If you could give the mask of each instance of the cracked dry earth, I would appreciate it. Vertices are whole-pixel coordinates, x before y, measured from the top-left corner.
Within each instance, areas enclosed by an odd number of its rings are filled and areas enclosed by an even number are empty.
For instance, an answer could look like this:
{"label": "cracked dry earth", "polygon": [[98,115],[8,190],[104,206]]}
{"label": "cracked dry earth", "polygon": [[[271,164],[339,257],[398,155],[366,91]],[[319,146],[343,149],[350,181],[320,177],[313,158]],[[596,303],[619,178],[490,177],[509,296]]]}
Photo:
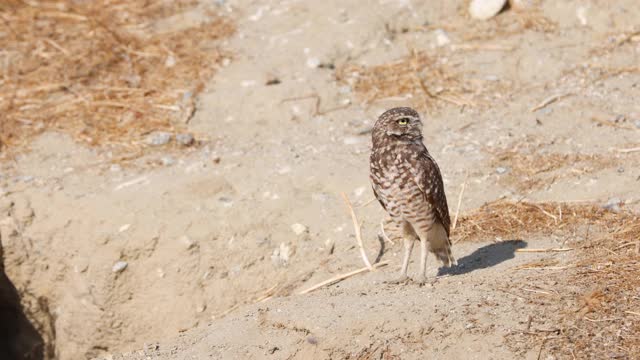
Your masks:
{"label": "cracked dry earth", "polygon": [[[523,27],[525,15],[509,10],[481,25],[464,15],[467,1],[231,1],[220,4],[217,10],[236,21],[237,32],[223,45],[235,55],[229,65],[220,69],[199,98],[189,128],[205,145],[184,150],[152,151],[125,167],[113,167],[104,152],[79,145],[65,135],[49,131],[32,143],[29,152],[2,164],[2,241],[5,271],[23,297],[24,306],[41,325],[41,333],[60,359],[264,359],[348,358],[352,359],[437,358],[460,359],[571,358],[563,349],[545,345],[545,339],[555,334],[558,315],[580,308],[573,294],[585,292],[571,284],[562,267],[573,262],[574,253],[517,253],[514,249],[569,246],[589,235],[588,229],[573,229],[567,238],[531,234],[521,239],[470,238],[453,245],[460,267],[441,274],[434,286],[390,286],[382,283],[397,274],[402,246],[386,243],[382,257],[390,265],[301,296],[296,293],[337,274],[349,272],[362,266],[351,224],[339,194],[345,191],[358,206],[372,199],[368,181],[369,131],[379,113],[396,105],[424,106],[421,94],[404,94],[370,100],[356,93],[348,80],[337,80],[335,68],[350,64],[373,66],[400,60],[418,47],[440,58],[471,84],[466,90],[474,105],[463,106],[437,100],[424,112],[425,142],[442,169],[451,211],[455,211],[461,185],[466,182],[461,208],[463,214],[497,198],[603,203],[618,197],[630,210],[639,211],[638,198],[640,153],[615,151],[639,146],[640,128],[633,121],[640,120],[639,72],[640,43],[632,37],[618,44],[617,38],[637,25],[638,1],[542,1],[536,16],[544,16],[554,27]],[[382,211],[376,202],[356,208],[370,257],[382,250],[376,236]],[[435,29],[446,29],[452,45],[438,46]],[[535,111],[530,110],[553,95],[572,93]],[[556,269],[532,269],[526,265],[537,261],[555,264]],[[118,261],[128,262],[123,272],[111,271]],[[433,277],[439,272],[432,256],[428,269]],[[575,13],[582,6],[587,25]]]}

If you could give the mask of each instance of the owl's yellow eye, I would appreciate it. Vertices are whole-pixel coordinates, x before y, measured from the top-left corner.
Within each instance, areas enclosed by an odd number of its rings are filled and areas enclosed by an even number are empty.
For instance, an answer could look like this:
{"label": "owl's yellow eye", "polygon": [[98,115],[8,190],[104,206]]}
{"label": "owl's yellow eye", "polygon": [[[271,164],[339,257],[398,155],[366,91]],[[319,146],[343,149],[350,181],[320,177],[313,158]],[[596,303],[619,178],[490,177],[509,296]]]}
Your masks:
{"label": "owl's yellow eye", "polygon": [[397,121],[397,123],[400,125],[407,125],[409,121],[410,120],[406,118],[402,118]]}

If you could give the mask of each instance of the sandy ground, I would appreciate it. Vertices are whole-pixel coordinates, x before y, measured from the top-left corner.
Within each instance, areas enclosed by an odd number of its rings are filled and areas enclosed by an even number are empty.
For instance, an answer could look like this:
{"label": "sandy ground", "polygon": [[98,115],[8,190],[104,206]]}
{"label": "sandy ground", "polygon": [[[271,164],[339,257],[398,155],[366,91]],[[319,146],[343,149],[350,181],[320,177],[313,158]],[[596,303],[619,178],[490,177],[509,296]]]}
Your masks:
{"label": "sandy ground", "polygon": [[[521,329],[553,329],[555,315],[573,303],[548,301],[525,289],[562,293],[571,287],[562,271],[521,270],[517,267],[536,260],[553,261],[560,266],[571,261],[572,253],[527,254],[513,252],[518,247],[546,248],[566,245],[566,239],[533,235],[524,239],[476,239],[455,244],[454,253],[461,265],[429,287],[384,285],[384,280],[394,277],[400,262],[401,245],[379,244],[376,236],[383,211],[376,202],[357,208],[370,257],[379,252],[391,265],[303,296],[295,293],[334,275],[361,267],[351,223],[339,194],[345,191],[358,206],[373,198],[368,181],[369,131],[378,115],[388,107],[421,104],[423,100],[398,94],[392,98],[365,102],[346,81],[337,81],[335,68],[350,64],[370,66],[393,62],[420,48],[437,57],[467,81],[473,105],[461,106],[440,99],[424,113],[425,143],[442,168],[450,208],[454,211],[461,185],[466,182],[461,214],[499,198],[544,201],[591,201],[601,205],[616,197],[638,212],[640,153],[615,151],[640,146],[640,43],[637,36],[619,42],[621,36],[638,27],[638,1],[543,1],[538,12],[508,10],[487,23],[469,19],[464,1],[230,1],[219,4],[219,12],[235,20],[238,32],[222,45],[234,54],[232,62],[219,70],[197,102],[196,112],[188,127],[205,145],[187,149],[161,148],[126,166],[112,165],[105,153],[79,145],[65,135],[49,131],[35,141],[28,153],[1,164],[0,187],[1,234],[5,268],[30,315],[38,320],[43,338],[55,346],[55,356],[62,360],[100,357],[109,359],[294,358],[408,358],[546,359],[570,357],[560,349],[531,347]],[[566,159],[556,167],[530,173],[518,172],[518,161],[496,155],[510,150],[543,163],[549,154]],[[556,94],[564,96],[534,112],[530,110]],[[445,31],[450,43],[438,43],[439,32]],[[127,262],[126,270],[112,271],[118,261]],[[430,275],[438,274],[437,264],[430,258]],[[279,84],[265,85],[277,77]]]}

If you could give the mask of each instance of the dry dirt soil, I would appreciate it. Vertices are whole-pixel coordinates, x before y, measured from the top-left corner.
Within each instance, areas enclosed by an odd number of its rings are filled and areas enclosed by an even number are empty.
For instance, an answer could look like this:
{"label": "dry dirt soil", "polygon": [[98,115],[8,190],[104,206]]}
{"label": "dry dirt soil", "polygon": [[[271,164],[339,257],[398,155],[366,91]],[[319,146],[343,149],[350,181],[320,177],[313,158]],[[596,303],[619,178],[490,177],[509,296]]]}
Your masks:
{"label": "dry dirt soil", "polygon": [[[640,1],[541,1],[527,10],[507,9],[488,22],[469,18],[466,1],[363,1],[233,0],[202,3],[235,23],[235,34],[219,43],[232,60],[222,64],[196,100],[195,111],[187,126],[200,143],[186,148],[172,145],[150,148],[139,158],[117,165],[101,147],[88,147],[64,132],[48,131],[0,164],[0,231],[9,298],[20,297],[25,332],[39,331],[47,357],[63,360],[91,358],[108,359],[510,359],[635,358],[639,357],[640,286],[617,297],[629,306],[613,318],[591,311],[588,294],[607,293],[607,284],[577,282],[585,268],[579,251],[528,253],[516,249],[580,248],[580,243],[596,236],[588,225],[563,226],[563,213],[542,210],[559,229],[542,233],[513,228],[513,236],[493,236],[481,231],[463,238],[453,233],[459,267],[444,271],[431,256],[428,271],[439,280],[430,286],[384,284],[398,272],[402,244],[378,240],[382,208],[373,199],[368,180],[369,133],[378,114],[393,106],[416,106],[424,117],[425,144],[441,166],[452,218],[464,183],[459,212],[462,218],[489,201],[590,203],[632,213],[640,211]],[[354,230],[340,193],[344,191],[355,205],[368,255],[389,264],[300,296],[299,292],[327,279],[362,267]],[[633,255],[627,274],[640,276],[632,244],[618,249]],[[192,12],[172,17],[185,22],[208,15]],[[586,318],[562,320],[577,313]]]}

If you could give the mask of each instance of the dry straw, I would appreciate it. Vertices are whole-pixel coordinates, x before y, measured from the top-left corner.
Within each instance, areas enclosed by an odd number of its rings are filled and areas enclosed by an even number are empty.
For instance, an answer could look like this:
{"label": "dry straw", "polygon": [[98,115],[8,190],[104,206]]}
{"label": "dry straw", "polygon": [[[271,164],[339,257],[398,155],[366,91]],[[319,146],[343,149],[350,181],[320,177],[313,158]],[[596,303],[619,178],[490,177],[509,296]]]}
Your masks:
{"label": "dry straw", "polygon": [[204,22],[191,27],[180,27],[173,15],[195,7],[196,1],[101,0],[88,2],[64,1],[9,1],[0,5],[0,15],[5,29],[0,36],[0,109],[3,117],[0,127],[0,141],[5,148],[26,144],[29,139],[47,129],[59,130],[71,135],[77,140],[93,145],[105,145],[130,152],[139,148],[141,136],[155,130],[174,130],[181,127],[194,111],[193,99],[224,57],[215,41],[231,34],[234,27],[226,20],[211,13]]}

